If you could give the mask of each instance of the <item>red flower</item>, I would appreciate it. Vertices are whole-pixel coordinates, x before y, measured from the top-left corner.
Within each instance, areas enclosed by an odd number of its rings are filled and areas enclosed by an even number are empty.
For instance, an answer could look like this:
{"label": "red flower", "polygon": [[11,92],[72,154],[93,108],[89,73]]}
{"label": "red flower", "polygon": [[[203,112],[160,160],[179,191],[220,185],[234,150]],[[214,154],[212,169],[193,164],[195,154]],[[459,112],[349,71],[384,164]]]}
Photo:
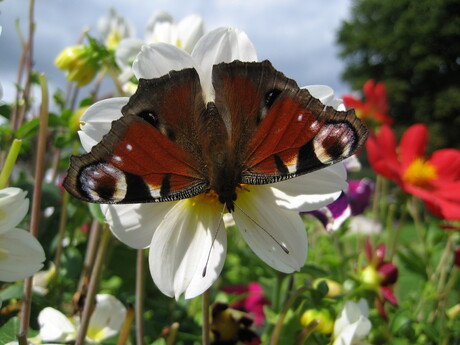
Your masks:
{"label": "red flower", "polygon": [[257,282],[252,282],[247,285],[239,285],[229,286],[223,289],[224,292],[231,294],[235,294],[242,295],[244,298],[239,299],[232,303],[230,307],[234,309],[240,310],[248,313],[254,315],[255,326],[257,327],[261,325],[265,317],[263,309],[263,305],[268,305],[271,303],[264,297],[264,293],[262,287]]}
{"label": "red flower", "polygon": [[350,95],[346,95],[342,96],[344,103],[347,108],[354,108],[358,117],[359,117],[371,128],[384,124],[391,124],[394,120],[388,116],[388,106],[385,85],[381,82],[377,83],[373,80],[368,80],[363,87],[363,92],[365,101],[363,102]]}
{"label": "red flower", "polygon": [[425,159],[424,155],[427,142],[427,127],[421,124],[417,124],[410,127],[403,135],[398,149],[396,145],[396,141],[393,131],[387,126],[383,126],[378,135],[371,136],[366,143],[369,161],[374,170],[379,174],[397,183],[403,191],[418,197],[423,200],[426,206],[434,215],[447,220],[460,220],[460,151],[455,149],[442,149],[434,152],[429,159]]}

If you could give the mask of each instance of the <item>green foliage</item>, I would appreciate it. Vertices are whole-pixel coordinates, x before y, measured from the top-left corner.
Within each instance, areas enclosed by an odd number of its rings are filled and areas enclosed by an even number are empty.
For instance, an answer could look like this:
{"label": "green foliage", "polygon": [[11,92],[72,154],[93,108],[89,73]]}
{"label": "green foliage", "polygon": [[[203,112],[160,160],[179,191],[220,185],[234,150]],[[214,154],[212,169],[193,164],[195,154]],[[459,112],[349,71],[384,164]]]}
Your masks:
{"label": "green foliage", "polygon": [[351,18],[341,24],[337,39],[347,67],[342,77],[351,84],[354,89],[361,89],[366,80],[373,79],[386,83],[391,109],[391,114],[395,119],[395,125],[407,125],[419,122],[429,125],[434,137],[432,143],[434,147],[448,146],[459,147],[458,132],[460,125],[460,60],[460,3],[456,0],[390,0],[386,1],[372,0],[354,0]]}

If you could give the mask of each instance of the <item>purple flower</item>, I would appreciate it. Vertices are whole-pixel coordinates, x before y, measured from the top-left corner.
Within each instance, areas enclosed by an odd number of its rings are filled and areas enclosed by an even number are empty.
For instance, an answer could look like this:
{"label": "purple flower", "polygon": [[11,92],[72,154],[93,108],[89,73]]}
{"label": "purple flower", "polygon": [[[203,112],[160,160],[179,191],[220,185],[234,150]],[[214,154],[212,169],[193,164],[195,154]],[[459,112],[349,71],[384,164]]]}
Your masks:
{"label": "purple flower", "polygon": [[337,200],[330,204],[317,210],[306,213],[316,217],[323,225],[328,232],[338,230],[344,221],[352,215],[354,216],[362,214],[369,205],[374,189],[374,183],[370,180],[365,178],[360,180],[354,180],[348,181],[348,189],[343,192]]}

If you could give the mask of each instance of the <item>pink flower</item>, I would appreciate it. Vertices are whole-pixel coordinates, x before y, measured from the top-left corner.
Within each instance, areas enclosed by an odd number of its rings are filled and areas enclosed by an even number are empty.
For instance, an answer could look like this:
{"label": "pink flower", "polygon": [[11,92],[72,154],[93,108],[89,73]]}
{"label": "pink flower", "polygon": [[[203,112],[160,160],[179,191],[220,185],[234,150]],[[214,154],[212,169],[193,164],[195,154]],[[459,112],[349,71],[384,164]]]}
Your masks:
{"label": "pink flower", "polygon": [[223,289],[223,291],[229,294],[234,294],[241,295],[242,298],[237,299],[235,302],[230,305],[231,308],[239,310],[254,315],[254,321],[256,327],[260,326],[264,320],[265,317],[263,309],[263,305],[268,305],[270,304],[269,300],[264,297],[264,293],[261,285],[255,282],[251,282],[247,285],[239,285],[229,286]]}

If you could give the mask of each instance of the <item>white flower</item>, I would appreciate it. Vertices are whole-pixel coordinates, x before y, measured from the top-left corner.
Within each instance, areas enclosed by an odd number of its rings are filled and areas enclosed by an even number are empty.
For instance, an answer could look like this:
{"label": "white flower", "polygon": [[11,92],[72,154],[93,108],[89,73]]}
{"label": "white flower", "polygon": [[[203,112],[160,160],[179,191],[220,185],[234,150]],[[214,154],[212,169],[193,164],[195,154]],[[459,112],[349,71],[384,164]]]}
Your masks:
{"label": "white flower", "polygon": [[355,303],[351,301],[347,301],[343,309],[338,316],[334,325],[334,341],[333,345],[363,345],[368,344],[362,341],[369,333],[372,325],[368,318],[369,308],[366,300],[360,299],[358,303]]}
{"label": "white flower", "polygon": [[27,213],[29,205],[29,201],[26,197],[26,192],[18,188],[11,187],[0,190],[0,281],[6,281],[10,282],[20,280],[30,276],[41,268],[45,259],[45,255],[42,247],[36,238],[28,232],[24,230],[16,228]]}
{"label": "white flower", "polygon": [[[192,298],[204,292],[218,277],[222,269],[226,253],[226,235],[221,216],[223,205],[215,201],[211,202],[202,195],[190,199],[161,203],[124,205],[103,205],[102,209],[113,232],[121,241],[136,249],[150,247],[149,259],[151,276],[158,287],[165,295],[179,297],[183,292],[186,298]],[[232,214],[234,220],[242,235],[255,253],[264,261],[277,270],[288,273],[299,270],[305,263],[307,252],[307,237],[304,225],[298,213],[319,208],[335,200],[346,186],[346,174],[342,163],[304,176],[270,185],[248,186],[238,194],[238,206]],[[222,62],[230,62],[236,59],[243,61],[253,61],[257,59],[254,47],[244,32],[235,29],[219,28],[208,33],[197,43],[191,55],[175,46],[160,43],[144,46],[133,65],[134,74],[139,78],[153,78],[162,76],[172,70],[194,67],[199,75],[206,103],[213,100],[214,92],[211,82],[212,65]],[[110,128],[112,121],[122,116],[120,108],[128,102],[128,98],[115,98],[99,102],[88,109],[81,119],[84,124],[79,132],[83,147],[88,151],[97,143]],[[319,93],[328,98],[334,97],[329,88],[320,88]],[[281,243],[290,250],[288,254],[281,247]],[[206,266],[206,276],[201,275]]]}
{"label": "white flower", "polygon": [[55,266],[52,262],[48,270],[46,270],[40,271],[33,275],[33,291],[34,291],[41,295],[45,295],[49,292],[47,287],[52,278],[56,275],[56,271]]}
{"label": "white flower", "polygon": [[[89,322],[86,340],[92,343],[99,343],[104,340],[111,337],[119,332],[123,324],[127,312],[125,306],[117,299],[111,295],[103,294],[98,294],[96,297],[96,305]],[[54,308],[48,307],[41,311],[38,317],[38,321],[40,328],[39,337],[44,341],[67,342],[75,340],[77,335],[80,320],[76,317],[69,318]]]}
{"label": "white flower", "polygon": [[146,44],[159,43],[159,42],[172,44],[184,50],[189,53],[191,53],[195,45],[204,33],[204,28],[202,16],[197,15],[189,15],[176,24],[173,18],[169,13],[162,11],[156,11],[148,22],[145,29],[145,36],[144,40],[130,38],[122,40],[117,48],[115,53],[116,61],[122,72],[120,78],[123,82],[127,82],[132,76],[132,64],[135,58],[140,51],[142,46]]}
{"label": "white flower", "polygon": [[353,216],[350,221],[349,226],[348,234],[374,235],[381,233],[382,229],[382,225],[376,221],[365,216],[361,215]]}
{"label": "white flower", "polygon": [[97,25],[98,30],[105,42],[106,46],[110,49],[115,49],[118,45],[121,40],[127,38],[135,36],[135,28],[131,21],[122,16],[120,16],[114,8],[111,8],[108,15],[103,17],[99,18]]}

